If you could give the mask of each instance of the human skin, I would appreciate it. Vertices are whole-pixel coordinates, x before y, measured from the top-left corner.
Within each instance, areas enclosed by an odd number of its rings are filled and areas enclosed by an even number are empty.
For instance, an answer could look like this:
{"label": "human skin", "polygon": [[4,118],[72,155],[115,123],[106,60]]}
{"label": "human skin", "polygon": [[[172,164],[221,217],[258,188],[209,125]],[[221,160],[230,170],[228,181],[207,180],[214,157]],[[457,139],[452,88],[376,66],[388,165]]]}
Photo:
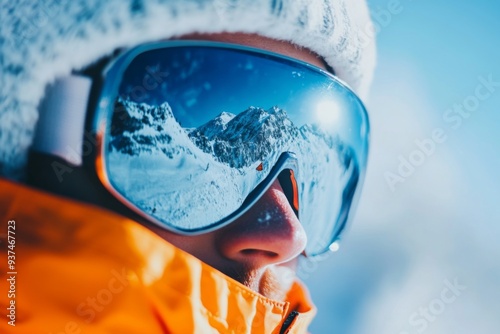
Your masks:
{"label": "human skin", "polygon": [[[298,258],[306,246],[307,238],[304,230],[293,210],[277,179],[270,188],[249,211],[228,226],[212,232],[196,236],[181,236],[151,225],[147,226],[169,242],[252,289],[267,297],[278,300],[283,300],[293,281]],[[254,47],[278,53],[324,68],[324,63],[320,58],[311,52],[287,42],[275,40],[256,35],[233,33],[224,33],[208,35],[193,35],[183,36],[182,39],[206,40],[231,43]]]}

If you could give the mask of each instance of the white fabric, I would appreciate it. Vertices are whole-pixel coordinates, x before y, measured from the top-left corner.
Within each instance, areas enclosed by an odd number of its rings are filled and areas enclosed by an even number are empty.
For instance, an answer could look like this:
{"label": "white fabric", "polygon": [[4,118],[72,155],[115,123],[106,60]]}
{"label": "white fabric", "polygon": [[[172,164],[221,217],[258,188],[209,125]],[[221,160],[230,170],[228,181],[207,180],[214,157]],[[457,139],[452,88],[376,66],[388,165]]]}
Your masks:
{"label": "white fabric", "polygon": [[334,68],[338,76],[349,84],[363,99],[370,83],[374,62],[374,42],[368,37],[372,31],[365,0],[105,0],[25,0],[21,1],[2,1],[0,29],[0,175],[16,178],[21,176],[27,157],[27,151],[33,140],[35,126],[39,116],[37,106],[44,93],[45,86],[59,77],[66,76],[76,69],[81,69],[119,47],[133,46],[145,42],[196,32],[208,33],[225,31],[255,33],[271,38],[289,41],[318,53]]}

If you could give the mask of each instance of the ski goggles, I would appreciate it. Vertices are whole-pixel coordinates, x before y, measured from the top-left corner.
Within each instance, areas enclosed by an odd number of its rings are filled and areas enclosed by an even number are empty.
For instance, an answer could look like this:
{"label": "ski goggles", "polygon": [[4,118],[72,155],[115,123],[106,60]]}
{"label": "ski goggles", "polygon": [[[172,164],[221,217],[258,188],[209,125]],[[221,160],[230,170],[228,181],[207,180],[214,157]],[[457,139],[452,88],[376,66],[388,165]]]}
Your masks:
{"label": "ski goggles", "polygon": [[367,159],[369,125],[366,111],[360,99],[342,82],[332,74],[302,61],[258,49],[222,43],[191,41],[168,41],[145,45],[129,50],[115,59],[104,72],[103,84],[94,120],[94,129],[99,140],[99,152],[97,160],[98,175],[105,187],[124,204],[146,219],[167,230],[183,235],[196,235],[216,230],[233,222],[250,209],[277,178],[308,237],[305,256],[315,256],[334,248],[349,220],[361,186]]}

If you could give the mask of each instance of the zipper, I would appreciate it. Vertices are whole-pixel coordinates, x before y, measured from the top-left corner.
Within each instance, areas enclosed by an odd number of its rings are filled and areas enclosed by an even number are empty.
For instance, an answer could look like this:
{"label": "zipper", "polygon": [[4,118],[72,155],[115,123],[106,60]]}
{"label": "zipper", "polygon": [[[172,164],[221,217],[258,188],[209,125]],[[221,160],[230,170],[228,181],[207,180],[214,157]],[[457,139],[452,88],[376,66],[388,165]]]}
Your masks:
{"label": "zipper", "polygon": [[292,311],[287,317],[284,322],[282,327],[280,331],[280,334],[284,334],[288,333],[289,329],[291,329],[291,326],[296,318],[299,314],[300,313],[296,311]]}

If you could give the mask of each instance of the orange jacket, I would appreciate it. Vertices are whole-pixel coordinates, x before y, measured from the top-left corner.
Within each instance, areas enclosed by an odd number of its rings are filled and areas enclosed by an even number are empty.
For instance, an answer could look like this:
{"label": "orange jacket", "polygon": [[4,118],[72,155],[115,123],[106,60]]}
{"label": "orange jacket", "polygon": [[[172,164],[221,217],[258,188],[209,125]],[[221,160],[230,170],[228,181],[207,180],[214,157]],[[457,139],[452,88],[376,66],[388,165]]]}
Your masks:
{"label": "orange jacket", "polygon": [[[42,333],[46,334],[123,333],[281,333],[284,324],[293,320],[285,333],[305,333],[315,311],[304,288],[297,282],[288,294],[287,302],[278,302],[263,297],[188,254],[176,248],[136,222],[102,209],[61,198],[0,179],[0,232],[1,238],[0,333]],[[292,311],[297,311],[299,315],[292,317]]]}

